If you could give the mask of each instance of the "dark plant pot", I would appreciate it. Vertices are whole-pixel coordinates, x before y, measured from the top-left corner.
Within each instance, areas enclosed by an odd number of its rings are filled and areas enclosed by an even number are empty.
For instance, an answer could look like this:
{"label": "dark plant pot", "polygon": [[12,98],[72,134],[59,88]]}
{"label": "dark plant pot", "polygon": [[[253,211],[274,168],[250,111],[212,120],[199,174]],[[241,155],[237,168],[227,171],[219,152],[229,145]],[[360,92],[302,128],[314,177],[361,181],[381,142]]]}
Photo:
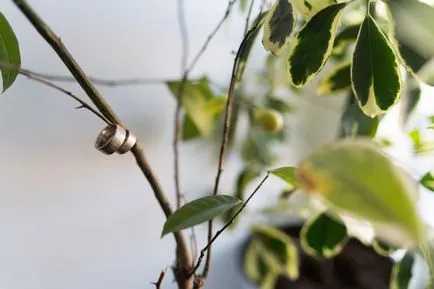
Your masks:
{"label": "dark plant pot", "polygon": [[[279,276],[275,289],[389,289],[389,282],[394,261],[390,258],[378,255],[373,248],[366,246],[356,239],[352,237],[339,255],[330,259],[320,260],[312,257],[300,250],[300,277],[296,280],[291,280],[284,276]],[[290,236],[300,249],[299,234],[302,225],[294,225],[280,227],[280,229]],[[250,238],[243,246],[242,255],[243,260],[245,249],[251,240]]]}

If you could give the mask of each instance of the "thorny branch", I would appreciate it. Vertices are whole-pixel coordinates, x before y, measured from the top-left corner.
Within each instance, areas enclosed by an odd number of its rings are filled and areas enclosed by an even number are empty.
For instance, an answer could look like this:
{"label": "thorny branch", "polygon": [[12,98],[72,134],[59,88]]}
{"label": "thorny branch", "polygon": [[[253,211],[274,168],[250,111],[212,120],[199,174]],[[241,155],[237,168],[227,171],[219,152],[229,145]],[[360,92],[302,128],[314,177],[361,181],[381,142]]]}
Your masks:
{"label": "thorny branch", "polygon": [[[25,16],[39,33],[58,55],[68,69],[101,113],[110,121],[117,124],[122,125],[120,120],[72,56],[67,49],[62,43],[60,39],[42,19],[35,13],[25,0],[12,0],[19,9]],[[156,177],[151,169],[143,151],[137,143],[131,151],[135,158],[138,166],[142,171],[152,188],[155,196],[159,203],[167,218],[172,212],[172,210],[166,196],[163,191]],[[190,255],[186,240],[180,231],[174,234],[177,246],[176,255],[177,263],[175,267],[175,276],[180,289],[186,289],[191,288],[192,279],[187,276],[191,266]]]}
{"label": "thorny branch", "polygon": [[259,190],[268,178],[270,173],[269,171],[259,184],[250,195],[243,204],[232,217],[220,230],[216,232],[216,233],[211,239],[209,243],[200,251],[200,255],[196,264],[193,270],[194,273],[197,269],[198,269],[205,254],[211,247],[211,246],[220,235],[230,226],[244,209],[250,201],[255,195]]}

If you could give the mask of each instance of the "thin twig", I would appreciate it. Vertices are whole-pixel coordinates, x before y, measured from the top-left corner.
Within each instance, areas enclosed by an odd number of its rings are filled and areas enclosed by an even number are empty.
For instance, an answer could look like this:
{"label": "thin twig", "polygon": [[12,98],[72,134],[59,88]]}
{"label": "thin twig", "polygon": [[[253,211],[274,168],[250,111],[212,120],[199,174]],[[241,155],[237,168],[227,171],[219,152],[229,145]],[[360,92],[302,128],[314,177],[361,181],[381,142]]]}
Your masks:
{"label": "thin twig", "polygon": [[[144,85],[163,84],[170,81],[174,81],[176,79],[156,78],[137,78],[139,77],[120,79],[107,79],[95,77],[89,77],[89,80],[94,84],[104,86],[113,87],[117,87],[139,85]],[[50,81],[65,82],[71,82],[75,83],[78,81],[73,77],[65,75],[51,74],[33,71],[34,70],[27,70],[28,73],[33,75]]]}
{"label": "thin twig", "polygon": [[248,31],[250,20],[250,19],[252,12],[255,1],[256,0],[251,0],[251,1],[248,12],[246,18],[245,22],[244,35],[246,35]]}
{"label": "thin twig", "polygon": [[[226,150],[229,137],[230,126],[231,122],[231,117],[233,105],[233,100],[235,92],[235,87],[237,82],[237,78],[240,58],[244,51],[247,41],[252,33],[254,32],[257,27],[252,27],[247,33],[244,37],[240,45],[236,54],[233,66],[226,105],[225,110],[224,124],[221,143],[219,156],[218,167],[213,191],[213,195],[217,195],[220,180],[223,169],[224,158]],[[206,278],[210,269],[211,257],[212,250],[210,245],[207,251],[206,261],[204,269],[202,275],[203,278]],[[212,237],[212,228],[213,222],[211,219],[208,224],[208,243],[211,243]]]}
{"label": "thin twig", "polygon": [[183,4],[183,0],[178,0],[178,20],[180,28],[180,32],[183,45],[183,50],[181,62],[183,73],[177,92],[177,101],[174,118],[173,148],[174,156],[174,170],[175,188],[177,208],[179,208],[181,204],[181,195],[179,169],[179,146],[180,124],[180,120],[182,105],[182,101],[186,84],[190,74],[201,57],[206,50],[209,44],[221,27],[222,25],[229,15],[233,6],[237,0],[229,1],[225,12],[223,16],[209,35],[199,50],[196,54],[188,67],[187,68],[188,50],[188,36],[185,21]]}
{"label": "thin twig", "polygon": [[178,20],[182,45],[181,67],[182,79],[178,89],[177,96],[177,100],[174,118],[174,131],[173,140],[174,162],[174,178],[175,182],[176,204],[177,209],[179,209],[181,205],[181,192],[180,183],[179,160],[179,143],[180,125],[181,107],[184,90],[187,79],[188,78],[187,65],[189,50],[189,44],[187,27],[185,17],[184,0],[178,0]]}
{"label": "thin twig", "polygon": [[43,84],[55,89],[69,96],[80,103],[81,105],[76,108],[84,108],[88,110],[94,114],[106,123],[110,125],[111,124],[112,124],[108,119],[84,101],[75,95],[71,92],[66,90],[65,89],[50,82],[41,78],[40,78],[28,73],[24,70],[22,69],[18,72],[32,80],[36,81]]}
{"label": "thin twig", "polygon": [[[12,0],[19,9],[32,24],[39,33],[54,50],[83,89],[98,109],[107,119],[116,124],[121,125],[121,122],[114,112],[66,48],[62,43],[59,38],[51,29],[35,12],[28,4],[25,0]],[[176,260],[177,260],[175,276],[179,289],[189,289],[192,285],[192,278],[187,277],[191,267],[191,262],[189,250],[187,243],[181,231],[174,234],[177,246],[176,253]],[[152,188],[155,196],[159,202],[160,206],[167,217],[172,214],[172,210],[166,196],[163,191],[147,160],[143,151],[137,142],[131,151],[135,158],[139,167],[145,176]]]}
{"label": "thin twig", "polygon": [[161,289],[161,285],[166,273],[167,269],[163,270],[161,270],[159,277],[157,281],[158,282],[151,282],[151,284],[155,285],[156,289]]}
{"label": "thin twig", "polygon": [[230,226],[244,209],[250,201],[255,195],[259,190],[268,178],[270,173],[268,171],[266,175],[259,184],[250,195],[243,204],[232,217],[220,230],[216,232],[216,233],[211,239],[207,245],[200,251],[200,255],[192,273],[190,274],[192,274],[198,269],[205,254],[205,252],[211,248],[211,246],[220,235]]}
{"label": "thin twig", "polygon": [[223,16],[209,35],[198,52],[194,57],[188,68],[188,71],[191,71],[195,66],[200,58],[207,48],[209,44],[217,32],[218,32],[222,25],[228,17],[229,16],[233,6],[238,0],[228,0],[228,4]]}

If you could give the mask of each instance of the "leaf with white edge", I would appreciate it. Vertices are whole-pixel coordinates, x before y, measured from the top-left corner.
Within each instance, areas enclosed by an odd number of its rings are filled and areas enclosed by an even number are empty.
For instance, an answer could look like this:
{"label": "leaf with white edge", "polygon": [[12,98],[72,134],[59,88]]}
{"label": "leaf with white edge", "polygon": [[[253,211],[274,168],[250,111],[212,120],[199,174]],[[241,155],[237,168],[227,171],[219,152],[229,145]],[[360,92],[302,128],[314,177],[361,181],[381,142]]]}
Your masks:
{"label": "leaf with white edge", "polygon": [[247,63],[247,61],[260,29],[259,28],[263,25],[265,16],[267,15],[268,11],[259,14],[252,25],[246,37],[243,50],[240,55],[238,63],[238,67],[236,77],[236,82],[239,83],[241,82]]}
{"label": "leaf with white edge", "polygon": [[392,273],[390,287],[392,289],[408,289],[411,280],[413,276],[413,268],[415,261],[415,257],[411,252],[407,252],[402,259],[402,260],[395,264],[392,270]]}
{"label": "leaf with white edge", "polygon": [[[380,122],[379,117],[371,118],[367,116],[362,112],[360,108],[355,102],[348,103],[348,105],[342,117],[341,122],[341,136],[345,137],[350,136],[367,136],[371,138],[375,137],[379,123]],[[355,96],[351,95],[349,96],[353,98]]]}
{"label": "leaf with white edge", "polygon": [[395,166],[393,162],[385,155],[376,143],[364,138],[347,138],[324,146],[318,149],[301,162],[297,170],[296,176],[300,184],[300,188],[312,197],[324,202],[329,208],[340,213],[345,213],[356,219],[370,222],[376,228],[382,228],[376,231],[384,241],[397,246],[412,243],[420,243],[424,238],[424,225],[416,207],[418,188],[416,181],[400,167]]}
{"label": "leaf with white edge", "polygon": [[372,242],[372,247],[375,251],[378,254],[382,256],[389,256],[399,248],[397,248],[395,247],[387,244],[379,240],[375,239]]}
{"label": "leaf with white edge", "polygon": [[389,43],[386,37],[370,15],[367,15],[361,26],[357,40],[352,62],[351,73],[352,86],[358,102],[362,110],[367,116],[374,117],[385,112],[398,102],[402,83],[401,76],[399,72],[398,61],[393,49]]}
{"label": "leaf with white edge", "polygon": [[335,39],[333,48],[332,53],[338,55],[343,54],[343,53],[348,46],[356,41],[360,27],[360,24],[355,24],[357,25],[352,25],[346,26],[338,33]]}
{"label": "leaf with white edge", "polygon": [[264,280],[260,285],[260,289],[274,289],[276,285],[278,279],[278,275],[276,273],[270,272],[264,279]]}
{"label": "leaf with white edge", "polygon": [[281,270],[282,271],[278,273],[286,274],[285,275],[292,279],[296,279],[299,275],[298,268],[298,254],[297,249],[290,237],[283,232],[273,227],[267,226],[261,226],[257,225],[252,228],[253,236],[261,242],[267,250],[269,254],[279,261]]}
{"label": "leaf with white edge", "polygon": [[167,219],[162,232],[162,236],[166,235],[166,234],[179,231],[199,224],[210,220],[219,215],[242,203],[240,200],[234,197],[225,195],[219,195],[215,196],[209,196],[197,199],[184,205],[167,218]]}
{"label": "leaf with white edge", "polygon": [[296,16],[294,11],[290,0],[275,0],[275,2],[265,17],[264,26],[263,38],[262,42],[265,49],[272,52],[273,54],[278,55],[282,52],[282,50],[286,47],[291,36],[295,25]]}
{"label": "leaf with white edge", "polygon": [[407,123],[408,120],[411,116],[418,104],[420,100],[421,96],[421,87],[418,81],[413,77],[409,76],[409,79],[406,80],[406,85],[403,96],[403,109],[401,110],[401,114],[403,123]]}
{"label": "leaf with white edge", "polygon": [[1,92],[5,92],[14,82],[16,78],[19,73],[19,68],[21,64],[21,60],[19,46],[18,41],[10,25],[2,13],[0,11],[0,71],[2,75],[3,87]]}
{"label": "leaf with white edge", "polygon": [[420,181],[420,182],[424,187],[433,192],[434,192],[434,171],[430,171],[425,174]]}
{"label": "leaf with white edge", "polygon": [[346,226],[340,220],[336,220],[337,217],[332,218],[325,213],[323,213],[309,220],[303,227],[300,234],[301,245],[306,252],[313,256],[323,258],[331,258],[339,254],[347,242],[348,240],[348,235]]}
{"label": "leaf with white edge", "polygon": [[298,182],[295,176],[296,170],[296,168],[294,167],[282,167],[280,168],[275,169],[271,171],[270,172],[270,173],[282,179],[283,180],[292,187],[295,188],[299,186]]}
{"label": "leaf with white edge", "polygon": [[329,95],[336,94],[343,91],[346,91],[351,88],[351,62],[345,62],[338,65],[322,80],[317,89],[317,94],[322,95]]}
{"label": "leaf with white edge", "polygon": [[244,272],[248,280],[258,285],[264,282],[265,278],[271,273],[279,272],[280,268],[279,261],[272,257],[268,252],[267,248],[257,239],[253,239],[247,247],[244,256]]}
{"label": "leaf with white edge", "polygon": [[297,36],[294,44],[289,53],[288,68],[289,78],[292,84],[296,87],[302,87],[314,78],[317,73],[323,68],[332,51],[335,36],[341,14],[347,3],[339,3],[327,7],[320,11],[312,17],[301,30]]}
{"label": "leaf with white edge", "polygon": [[305,19],[309,19],[314,15],[324,8],[333,4],[337,4],[335,0],[293,0],[294,5],[297,10]]}
{"label": "leaf with white edge", "polygon": [[411,1],[405,0],[394,0],[392,1],[387,1],[393,20],[395,23],[395,33],[400,42],[406,45],[419,54],[424,57],[434,57],[434,6],[418,0]]}

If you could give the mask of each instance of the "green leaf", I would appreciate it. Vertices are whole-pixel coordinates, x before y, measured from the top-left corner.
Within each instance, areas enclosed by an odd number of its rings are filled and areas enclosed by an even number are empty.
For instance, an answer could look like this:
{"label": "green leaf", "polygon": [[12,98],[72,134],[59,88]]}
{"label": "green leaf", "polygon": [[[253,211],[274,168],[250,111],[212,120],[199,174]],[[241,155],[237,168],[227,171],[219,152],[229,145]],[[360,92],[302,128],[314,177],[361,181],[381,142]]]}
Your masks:
{"label": "green leaf", "polygon": [[294,109],[292,105],[288,102],[284,100],[274,97],[268,97],[267,100],[267,107],[274,109],[282,113],[289,113],[294,111]]}
{"label": "green leaf", "polygon": [[188,115],[185,115],[183,119],[182,132],[182,137],[181,135],[182,140],[186,141],[194,139],[200,137],[201,135],[200,131],[198,129],[192,120]]}
{"label": "green leaf", "polygon": [[265,18],[264,27],[263,38],[262,42],[266,50],[271,51],[274,55],[279,55],[282,51],[287,45],[293,30],[295,26],[295,22],[296,16],[294,11],[290,0],[275,0],[275,2]]}
{"label": "green leaf", "polygon": [[293,0],[294,5],[299,13],[304,17],[304,18],[309,19],[314,15],[326,7],[336,3],[336,1],[334,0]]}
{"label": "green leaf", "polygon": [[[375,137],[379,123],[379,117],[372,118],[368,117],[362,112],[357,104],[351,101],[347,107],[342,117],[341,122],[342,131],[341,136],[367,136],[372,138]],[[349,96],[352,98],[355,96],[351,95]]]}
{"label": "green leaf", "polygon": [[316,14],[312,18],[302,29],[299,33],[289,53],[288,70],[291,83],[297,87],[301,87],[313,79],[318,72],[322,69],[330,55],[332,50],[336,31],[341,14],[347,3],[340,3],[327,7]]}
{"label": "green leaf", "polygon": [[393,289],[408,289],[412,276],[413,278],[412,270],[415,262],[415,258],[411,252],[407,252],[403,258],[399,263],[395,263],[394,268],[393,266],[390,288]]}
{"label": "green leaf", "polygon": [[290,237],[283,232],[275,228],[268,226],[257,226],[253,226],[252,231],[254,238],[258,239],[264,246],[269,254],[274,258],[278,260],[281,268],[281,272],[287,276],[292,279],[296,279],[299,273],[298,270],[298,254],[297,249]]}
{"label": "green leaf", "polygon": [[279,272],[280,268],[279,261],[269,254],[266,247],[262,244],[260,240],[253,239],[248,246],[245,253],[244,258],[244,272],[246,276],[249,281],[258,285],[264,282],[267,276],[274,273]]}
{"label": "green leaf", "polygon": [[347,91],[345,90],[351,89],[351,62],[345,62],[336,66],[321,82],[317,89],[317,94],[322,95],[327,95],[336,94],[342,91]]}
{"label": "green leaf", "polygon": [[[183,122],[183,139],[187,140],[195,138],[199,136],[209,136],[215,128],[217,116],[223,111],[226,99],[223,97],[216,97],[213,93],[209,86],[209,82],[205,77],[198,82],[192,82],[188,81],[184,83],[183,97],[181,100],[181,105],[186,111],[186,115]],[[181,82],[179,81],[166,82],[169,89],[175,97],[178,97]]]}
{"label": "green leaf", "polygon": [[372,243],[372,246],[376,253],[382,256],[389,256],[399,248],[394,247],[379,240],[375,239],[374,239]]}
{"label": "green leaf", "polygon": [[387,1],[391,14],[395,23],[395,32],[397,37],[400,41],[400,43],[404,44],[419,54],[424,57],[434,57],[434,8],[433,6],[418,0],[411,1],[405,0],[394,0],[392,1]]}
{"label": "green leaf", "polygon": [[420,181],[420,182],[424,187],[433,192],[434,192],[434,171],[430,171],[425,174]]}
{"label": "green leaf", "polygon": [[323,201],[330,209],[348,214],[358,219],[370,222],[383,240],[393,245],[402,245],[410,242],[419,243],[424,239],[424,226],[416,206],[418,187],[415,181],[402,168],[395,166],[391,160],[383,153],[377,144],[364,138],[347,138],[324,146],[314,152],[299,165],[296,175],[302,189],[312,197]]}
{"label": "green leaf", "polygon": [[162,232],[162,236],[166,235],[166,234],[182,230],[199,224],[212,219],[221,214],[242,203],[238,198],[225,195],[218,195],[216,196],[208,196],[195,200],[184,205],[167,218],[167,219]]}
{"label": "green leaf", "polygon": [[386,111],[394,105],[398,101],[402,82],[399,70],[397,59],[393,50],[387,39],[371,16],[367,15],[361,26],[355,49],[353,56],[351,72],[351,77],[354,93],[363,112],[370,117],[374,117]]}
{"label": "green leaf", "polygon": [[264,280],[260,285],[260,289],[275,289],[276,283],[277,283],[278,275],[274,273],[270,272],[272,273],[267,274],[267,275],[264,279]]}
{"label": "green leaf", "polygon": [[298,187],[299,185],[297,180],[295,176],[296,170],[296,168],[294,167],[280,167],[282,168],[275,169],[269,172],[276,176],[280,178],[293,187]]}
{"label": "green leaf", "polygon": [[236,82],[239,83],[241,82],[250,52],[255,42],[255,40],[259,32],[259,28],[263,25],[264,21],[264,19],[268,11],[264,12],[259,14],[252,25],[252,26],[249,31],[251,32],[246,35],[246,36],[244,48],[239,58],[238,67],[236,77]]}
{"label": "green leaf", "polygon": [[419,130],[414,130],[409,133],[409,136],[412,142],[413,146],[413,150],[416,155],[425,155],[430,153],[434,151],[434,142],[427,141],[423,139],[421,134]]}
{"label": "green leaf", "polygon": [[402,95],[404,102],[403,100],[402,119],[405,124],[406,123],[414,111],[418,104],[421,97],[421,88],[419,83],[415,78],[411,77],[406,81],[406,85],[405,94]]}
{"label": "green leaf", "polygon": [[2,75],[3,87],[2,92],[5,92],[14,82],[16,78],[19,73],[19,68],[21,64],[21,60],[19,46],[18,41],[10,25],[2,13],[0,11],[0,70]]}
{"label": "green leaf", "polygon": [[330,217],[327,214],[323,213],[308,221],[303,227],[300,234],[301,245],[306,252],[313,256],[324,258],[330,258],[340,253],[348,240],[347,228],[342,222]]}
{"label": "green leaf", "polygon": [[356,41],[360,28],[360,24],[355,24],[357,25],[350,25],[343,28],[337,35],[335,39],[333,48],[332,53],[338,55],[343,54],[345,50],[348,46]]}

